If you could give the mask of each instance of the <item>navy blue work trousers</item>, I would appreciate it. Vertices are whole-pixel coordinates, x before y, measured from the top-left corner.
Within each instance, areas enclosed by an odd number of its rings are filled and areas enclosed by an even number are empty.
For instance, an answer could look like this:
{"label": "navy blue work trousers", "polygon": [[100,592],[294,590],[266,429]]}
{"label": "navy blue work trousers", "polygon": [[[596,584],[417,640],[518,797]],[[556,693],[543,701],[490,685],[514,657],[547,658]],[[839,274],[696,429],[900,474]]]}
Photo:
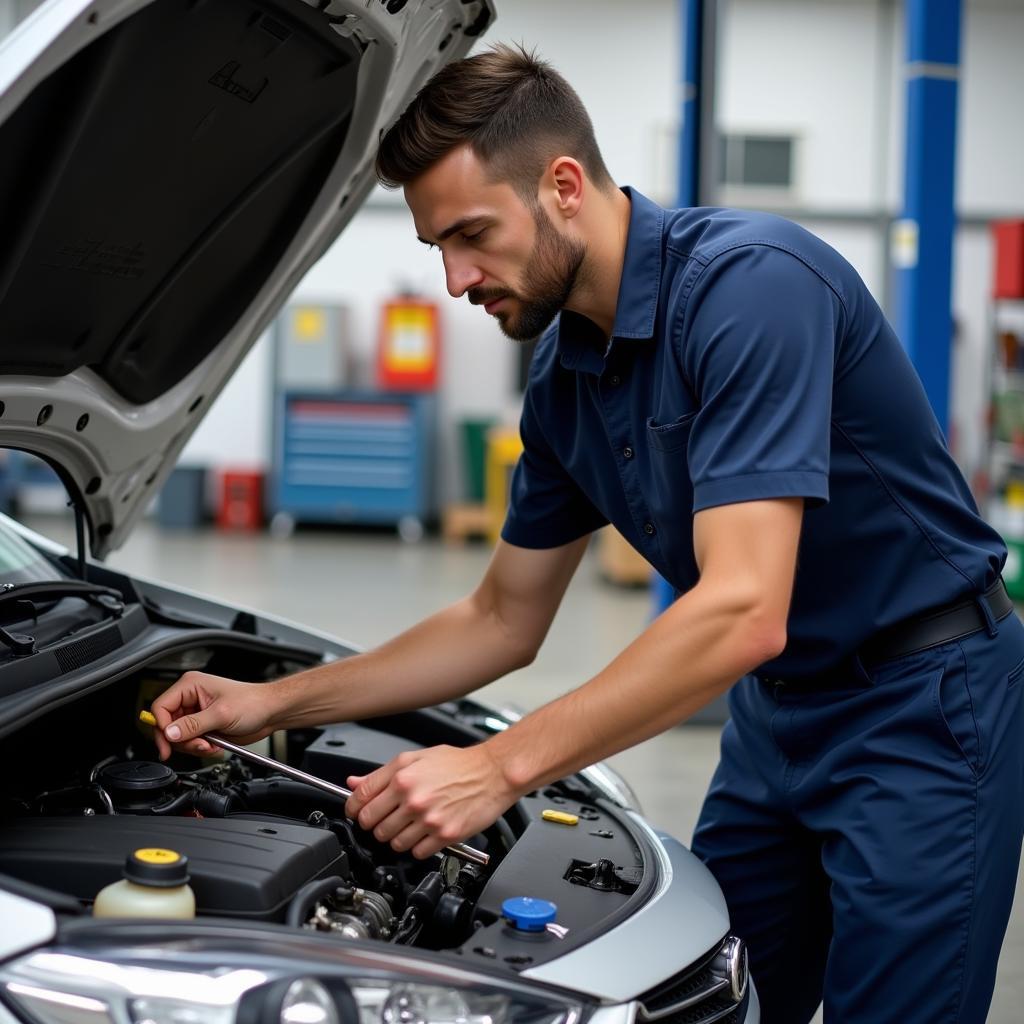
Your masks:
{"label": "navy blue work trousers", "polygon": [[718,879],[727,900],[734,932],[746,939],[765,1024],[800,1024],[810,1020],[823,998],[825,1024],[983,1024],[990,1004],[998,956],[1012,904],[1024,826],[1024,627],[1012,612],[991,629],[865,670],[860,664],[812,693],[746,676],[730,693],[731,720],[723,730],[720,760],[694,836],[693,849]]}

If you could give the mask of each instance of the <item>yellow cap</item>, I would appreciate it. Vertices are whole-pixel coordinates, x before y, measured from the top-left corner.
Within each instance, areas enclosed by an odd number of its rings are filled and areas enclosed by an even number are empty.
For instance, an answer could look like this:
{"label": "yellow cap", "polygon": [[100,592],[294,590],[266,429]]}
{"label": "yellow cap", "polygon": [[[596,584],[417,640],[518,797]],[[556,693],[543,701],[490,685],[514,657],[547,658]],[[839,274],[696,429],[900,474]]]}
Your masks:
{"label": "yellow cap", "polygon": [[175,851],[163,848],[142,848],[134,851],[134,857],[145,863],[154,864],[164,864],[173,863],[181,859],[181,855]]}
{"label": "yellow cap", "polygon": [[146,710],[141,710],[139,713],[139,720],[145,724],[152,726],[156,726],[157,721],[154,715],[150,712]]}
{"label": "yellow cap", "polygon": [[551,809],[547,809],[542,812],[542,819],[546,821],[573,826],[578,824],[579,819],[577,815]]}

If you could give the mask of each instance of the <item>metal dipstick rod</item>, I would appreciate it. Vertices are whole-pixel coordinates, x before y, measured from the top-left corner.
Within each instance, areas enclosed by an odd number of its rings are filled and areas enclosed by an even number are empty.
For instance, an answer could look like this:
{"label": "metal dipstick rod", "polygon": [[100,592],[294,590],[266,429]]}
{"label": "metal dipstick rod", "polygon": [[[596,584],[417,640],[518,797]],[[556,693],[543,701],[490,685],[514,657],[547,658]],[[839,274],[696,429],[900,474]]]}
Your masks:
{"label": "metal dipstick rod", "polygon": [[[346,800],[352,795],[352,791],[234,743],[217,734],[207,733],[202,738],[228,751],[249,762],[275,771],[297,781]],[[490,856],[461,842],[444,847],[447,852],[461,859],[484,866],[489,864]],[[148,724],[155,725],[155,718],[147,711],[140,713],[140,719]]]}

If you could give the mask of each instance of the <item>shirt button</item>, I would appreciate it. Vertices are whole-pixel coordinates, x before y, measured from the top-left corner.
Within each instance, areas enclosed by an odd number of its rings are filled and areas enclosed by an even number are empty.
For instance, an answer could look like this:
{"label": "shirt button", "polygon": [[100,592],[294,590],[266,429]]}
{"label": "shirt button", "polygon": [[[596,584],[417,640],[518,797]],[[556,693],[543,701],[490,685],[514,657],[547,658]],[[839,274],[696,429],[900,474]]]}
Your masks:
{"label": "shirt button", "polygon": [[646,535],[650,536],[654,535],[656,531],[654,525],[650,522],[646,522],[643,526],[643,530]]}
{"label": "shirt button", "polygon": [[610,376],[610,383],[614,386],[618,386],[621,382],[621,378],[618,374]]}
{"label": "shirt button", "polygon": [[623,450],[622,454],[627,460],[632,458],[634,454],[634,450],[630,447],[626,446]]}

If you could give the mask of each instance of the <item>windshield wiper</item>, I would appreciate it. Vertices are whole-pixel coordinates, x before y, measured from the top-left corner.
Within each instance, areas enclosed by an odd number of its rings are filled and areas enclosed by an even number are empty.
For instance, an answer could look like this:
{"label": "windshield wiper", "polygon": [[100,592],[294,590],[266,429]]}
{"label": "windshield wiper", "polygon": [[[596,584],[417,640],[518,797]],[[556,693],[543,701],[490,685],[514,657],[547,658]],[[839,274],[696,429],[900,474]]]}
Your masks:
{"label": "windshield wiper", "polygon": [[[26,604],[34,619],[39,615],[33,599],[56,600],[69,597],[79,598],[102,609],[117,619],[121,616],[125,607],[125,599],[121,592],[114,588],[82,581],[61,580],[18,584],[12,583],[0,583],[0,609],[5,604]],[[12,633],[0,626],[0,645],[6,646],[15,657],[23,657],[36,653],[36,642],[33,636],[20,633]]]}
{"label": "windshield wiper", "polygon": [[122,593],[115,588],[83,581],[67,580],[53,580],[22,583],[0,583],[0,608],[5,604],[21,602],[30,602],[34,599],[52,600],[67,597],[81,598],[118,616],[124,611],[125,599]]}

